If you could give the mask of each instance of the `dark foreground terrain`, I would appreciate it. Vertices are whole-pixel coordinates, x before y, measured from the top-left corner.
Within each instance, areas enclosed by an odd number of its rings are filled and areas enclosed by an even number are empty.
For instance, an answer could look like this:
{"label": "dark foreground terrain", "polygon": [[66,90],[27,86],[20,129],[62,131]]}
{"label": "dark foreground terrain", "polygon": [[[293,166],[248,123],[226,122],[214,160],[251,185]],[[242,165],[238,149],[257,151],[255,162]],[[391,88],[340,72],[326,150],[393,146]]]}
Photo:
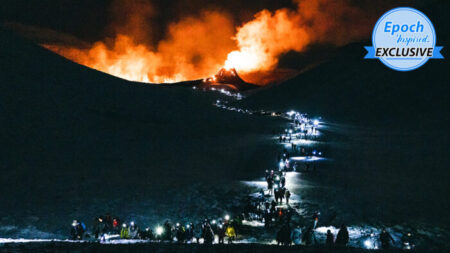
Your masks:
{"label": "dark foreground terrain", "polygon": [[[250,252],[258,252],[262,253],[267,252],[276,252],[280,253],[285,252],[344,252],[348,253],[365,252],[374,251],[354,248],[334,249],[312,247],[308,248],[301,246],[282,247],[274,245],[248,244],[220,245],[215,245],[212,247],[201,245],[190,245],[168,244],[161,243],[145,244],[134,244],[122,245],[110,244],[106,245],[95,243],[73,243],[56,242],[52,243],[42,243],[20,244],[6,244],[0,247],[0,252],[85,252],[164,252],[180,252],[184,253],[191,252]],[[387,252],[403,252],[403,251],[396,249],[392,249]],[[439,252],[429,250],[417,251],[413,252]],[[383,253],[387,251],[379,251]]]}

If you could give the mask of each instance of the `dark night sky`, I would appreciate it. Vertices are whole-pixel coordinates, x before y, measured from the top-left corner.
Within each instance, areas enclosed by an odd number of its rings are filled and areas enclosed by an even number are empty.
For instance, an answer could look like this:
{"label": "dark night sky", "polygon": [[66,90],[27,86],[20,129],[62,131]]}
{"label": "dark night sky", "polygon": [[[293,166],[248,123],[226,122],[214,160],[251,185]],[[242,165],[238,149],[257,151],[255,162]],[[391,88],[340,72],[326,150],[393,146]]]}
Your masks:
{"label": "dark night sky", "polygon": [[[103,0],[80,0],[76,1],[70,0],[44,0],[40,1],[18,0],[4,0],[0,12],[0,18],[1,22],[15,22],[23,24],[49,28],[57,31],[74,35],[86,41],[95,41],[104,37],[108,31],[107,26],[112,22],[111,7],[113,1]],[[250,19],[258,11],[264,9],[269,9],[273,10],[284,7],[293,7],[292,0],[280,0],[276,1],[268,0],[249,1],[233,0],[226,1],[198,0],[167,0],[163,1],[141,0],[150,2],[155,10],[152,20],[148,21],[152,23],[152,28],[159,32],[154,33],[162,36],[168,23],[176,21],[177,19],[186,15],[197,15],[201,10],[208,9],[215,9],[227,11],[234,16],[237,25]]]}
{"label": "dark night sky", "polygon": [[[111,7],[114,1],[108,0],[42,0],[38,1],[22,0],[3,0],[0,9],[0,22],[11,22],[40,27],[50,28],[59,32],[71,34],[85,41],[93,42],[112,34],[108,29],[108,24],[118,21],[116,16],[111,14]],[[137,0],[151,3],[155,11],[150,22],[154,30],[153,34],[161,36],[153,38],[157,41],[163,37],[167,24],[187,15],[195,15],[206,9],[212,9],[225,11],[232,15],[236,24],[237,25],[250,20],[255,13],[263,9],[274,10],[285,7],[292,8],[296,5],[293,0],[251,0],[247,1],[235,0],[220,1],[214,0]],[[402,3],[409,3],[414,6],[416,1],[404,1],[382,0],[378,1],[366,0],[358,0],[360,1],[349,0],[353,5],[357,5],[369,11],[384,10],[388,7],[402,5]],[[419,2],[433,2],[433,0]]]}

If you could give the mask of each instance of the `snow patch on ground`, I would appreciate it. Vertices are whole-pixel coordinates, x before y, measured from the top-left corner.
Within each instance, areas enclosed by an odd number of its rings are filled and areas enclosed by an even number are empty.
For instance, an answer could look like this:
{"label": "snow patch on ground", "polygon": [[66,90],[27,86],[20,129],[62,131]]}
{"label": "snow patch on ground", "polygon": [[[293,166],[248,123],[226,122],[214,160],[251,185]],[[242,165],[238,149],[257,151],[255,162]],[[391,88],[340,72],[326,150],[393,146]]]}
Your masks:
{"label": "snow patch on ground", "polygon": [[264,227],[264,223],[260,221],[255,220],[251,221],[244,220],[243,219],[242,224],[246,226],[257,227]]}

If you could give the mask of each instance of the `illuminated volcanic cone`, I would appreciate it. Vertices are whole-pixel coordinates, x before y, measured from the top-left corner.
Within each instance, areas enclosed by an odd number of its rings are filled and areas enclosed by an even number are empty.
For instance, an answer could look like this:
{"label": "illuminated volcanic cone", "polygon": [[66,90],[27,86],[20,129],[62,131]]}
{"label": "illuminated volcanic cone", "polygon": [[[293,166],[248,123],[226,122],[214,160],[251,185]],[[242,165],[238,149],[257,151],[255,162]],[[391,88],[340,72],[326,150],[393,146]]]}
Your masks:
{"label": "illuminated volcanic cone", "polygon": [[218,72],[217,74],[216,74],[212,77],[204,79],[204,83],[210,85],[214,85],[227,86],[233,89],[243,91],[255,88],[259,87],[258,86],[250,83],[245,82],[238,74],[236,70],[237,69],[231,68],[232,69],[221,68]]}

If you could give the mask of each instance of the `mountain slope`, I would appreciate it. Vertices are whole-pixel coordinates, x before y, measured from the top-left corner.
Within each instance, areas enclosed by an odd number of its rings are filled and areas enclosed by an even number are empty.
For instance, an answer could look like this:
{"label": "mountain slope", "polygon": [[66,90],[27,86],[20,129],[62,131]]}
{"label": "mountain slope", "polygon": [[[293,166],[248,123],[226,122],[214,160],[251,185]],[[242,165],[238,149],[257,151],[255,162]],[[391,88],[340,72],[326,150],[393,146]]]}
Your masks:
{"label": "mountain slope", "polygon": [[[186,202],[185,211],[176,212],[171,205],[180,201],[181,195],[177,199],[171,189],[180,189],[200,183],[215,186],[218,182],[249,177],[259,172],[258,168],[271,162],[272,143],[262,138],[267,132],[260,125],[269,123],[263,118],[253,118],[234,112],[227,112],[211,105],[217,99],[216,95],[179,87],[169,87],[128,82],[76,64],[46,50],[7,31],[0,31],[0,143],[2,148],[0,155],[2,176],[0,180],[0,213],[6,220],[0,221],[0,226],[14,224],[27,226],[39,224],[40,230],[66,233],[67,221],[77,217],[86,220],[106,212],[111,212],[123,217],[134,214],[157,223],[160,219],[178,215],[185,218],[187,210],[198,210],[191,215],[201,215],[226,204],[207,205],[201,204],[207,196],[200,191],[193,194],[198,201]],[[158,212],[166,207],[167,213]],[[142,216],[150,211],[153,215]]]}
{"label": "mountain slope", "polygon": [[256,93],[240,103],[244,106],[257,108],[274,106],[281,110],[297,109],[318,114],[340,121],[347,120],[354,123],[386,123],[405,120],[409,123],[418,120],[431,120],[435,123],[441,120],[447,120],[444,113],[448,108],[447,97],[449,90],[450,77],[447,72],[450,67],[448,60],[431,60],[421,68],[412,72],[399,72],[389,69],[376,60],[363,60],[364,53],[363,44],[353,44],[341,49],[341,53],[334,58],[300,75],[277,86]]}
{"label": "mountain slope", "polygon": [[[241,105],[257,108],[275,106],[282,110],[297,109],[315,113],[335,120],[366,124],[425,124],[429,126],[438,123],[449,123],[447,96],[450,92],[450,76],[448,72],[450,65],[448,59],[432,59],[419,69],[407,72],[392,71],[377,60],[367,60],[363,59],[366,52],[362,46],[369,46],[371,42],[351,44],[335,51],[326,62],[320,64],[281,84],[259,91],[241,103]],[[420,8],[432,21],[435,27],[437,36],[437,45],[445,46],[442,52],[445,58],[449,58],[447,46],[450,41],[450,30],[446,16],[450,8],[450,3],[446,1],[435,1]]]}

